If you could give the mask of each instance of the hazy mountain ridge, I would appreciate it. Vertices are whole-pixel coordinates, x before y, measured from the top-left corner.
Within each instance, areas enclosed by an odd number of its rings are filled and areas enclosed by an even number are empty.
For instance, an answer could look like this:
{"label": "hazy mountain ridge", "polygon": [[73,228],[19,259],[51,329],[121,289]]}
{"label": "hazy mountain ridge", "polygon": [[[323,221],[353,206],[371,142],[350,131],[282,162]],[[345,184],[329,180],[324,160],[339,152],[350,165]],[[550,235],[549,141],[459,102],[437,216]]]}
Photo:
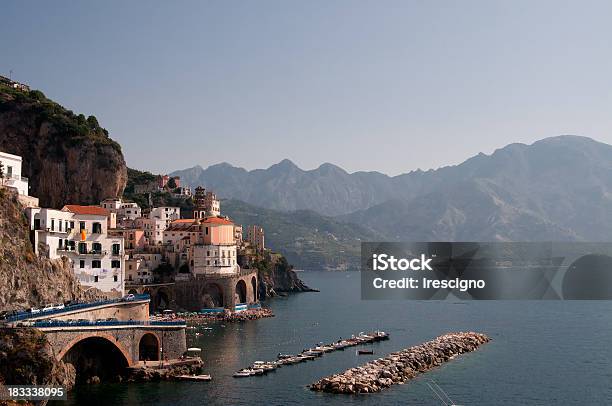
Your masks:
{"label": "hazy mountain ridge", "polygon": [[456,167],[454,171],[443,178],[434,190],[409,201],[388,202],[340,217],[343,221],[358,222],[374,230],[384,229],[395,238],[405,240],[583,240],[608,241],[612,235],[612,147],[583,137],[565,136],[545,139],[531,145],[513,144],[496,151],[490,156],[477,156]]}
{"label": "hazy mountain ridge", "polygon": [[612,146],[585,137],[559,135],[530,144],[510,144],[489,155],[479,154],[458,165],[427,171],[416,171],[392,177],[375,172],[358,172],[350,174],[332,164],[325,164],[314,170],[303,171],[287,159],[267,169],[249,171],[226,164],[215,165],[205,169],[198,167],[174,173],[190,184],[203,184],[217,191],[220,196],[236,198],[257,206],[285,211],[306,208],[325,214],[337,215],[336,220],[358,224],[388,238],[405,240],[609,240],[612,232]]}

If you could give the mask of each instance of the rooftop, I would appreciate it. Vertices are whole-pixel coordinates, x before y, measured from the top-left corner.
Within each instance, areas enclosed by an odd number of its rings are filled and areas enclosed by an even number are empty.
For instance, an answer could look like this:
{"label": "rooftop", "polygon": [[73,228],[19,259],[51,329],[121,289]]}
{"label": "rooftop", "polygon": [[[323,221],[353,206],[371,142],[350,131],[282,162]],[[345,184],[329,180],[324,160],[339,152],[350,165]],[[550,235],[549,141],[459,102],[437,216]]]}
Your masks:
{"label": "rooftop", "polygon": [[105,209],[98,206],[93,206],[71,205],[65,205],[62,209],[62,211],[66,211],[71,212],[75,214],[86,215],[109,216],[109,210]]}

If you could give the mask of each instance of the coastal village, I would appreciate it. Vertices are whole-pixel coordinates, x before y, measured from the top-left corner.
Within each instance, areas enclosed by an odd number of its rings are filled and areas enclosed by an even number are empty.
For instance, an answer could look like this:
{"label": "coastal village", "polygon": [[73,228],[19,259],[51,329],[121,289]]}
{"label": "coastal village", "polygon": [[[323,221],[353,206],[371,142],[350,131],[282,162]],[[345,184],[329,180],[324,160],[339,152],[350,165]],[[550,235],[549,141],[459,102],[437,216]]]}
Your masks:
{"label": "coastal village", "polygon": [[[16,305],[10,300],[11,309],[1,309],[0,324],[0,397],[5,396],[5,384],[53,384],[68,391],[78,384],[170,380],[205,382],[214,379],[205,372],[201,347],[188,347],[187,330],[212,329],[207,323],[243,321],[272,316],[271,309],[261,307],[260,302],[274,289],[276,271],[288,291],[312,291],[298,278],[282,255],[274,253],[265,246],[265,230],[257,224],[242,225],[223,215],[221,201],[213,191],[199,184],[193,189],[176,176],[158,175],[132,184],[133,193],[126,194],[126,182],[117,182],[116,192],[94,204],[84,205],[61,196],[52,207],[42,207],[38,198],[30,195],[30,180],[22,174],[23,156],[0,151],[0,196],[4,211],[0,229],[4,240],[13,240],[24,249],[3,251],[13,264],[5,267],[8,283],[21,288],[28,268],[54,286],[56,276],[63,276],[72,290],[64,292],[65,285],[57,284],[53,302],[42,301],[35,291],[45,287],[41,279],[29,280],[29,296]],[[312,383],[309,389],[333,393],[371,393],[404,382],[463,353],[473,351],[490,338],[473,332],[444,335],[421,346],[412,347]],[[278,368],[315,360],[327,353],[388,340],[390,334],[378,329],[367,333],[361,332],[325,344],[321,341],[294,354],[278,353],[275,360],[255,362],[231,374],[233,378],[261,376]],[[98,125],[96,118],[60,111],[88,127],[77,130],[88,134],[92,132],[119,155],[120,148],[107,139],[108,133]],[[18,92],[33,92],[25,85],[0,76],[0,84]],[[153,203],[153,195],[171,195],[173,202],[190,202],[184,206]],[[356,355],[374,355],[373,349],[359,349]],[[146,205],[132,198],[146,196]],[[23,371],[13,367],[17,362],[27,367]],[[90,200],[92,194],[79,195],[83,201]],[[34,93],[35,100],[40,100],[42,94]]]}
{"label": "coastal village", "polygon": [[[36,254],[51,259],[68,258],[76,277],[82,286],[96,289],[108,298],[122,297],[127,294],[148,293],[147,286],[162,284],[155,272],[162,267],[171,271],[163,276],[166,283],[181,282],[205,287],[201,309],[188,306],[192,310],[212,310],[224,308],[238,312],[258,302],[257,274],[249,266],[256,258],[266,253],[264,229],[256,225],[248,225],[245,238],[243,227],[221,214],[221,203],[214,192],[198,186],[193,194],[190,187],[180,185],[180,179],[159,175],[155,188],[162,190],[172,181],[174,190],[194,201],[192,218],[182,218],[180,207],[153,207],[143,210],[136,203],[125,201],[118,197],[110,197],[95,205],[68,204],[60,209],[39,207],[37,197],[29,196],[28,179],[21,175],[22,157],[0,151],[0,161],[3,167],[2,186],[14,191],[24,207],[30,230],[30,238]],[[167,293],[158,304],[158,310],[169,309],[171,304]],[[236,285],[232,290],[219,280],[236,277]],[[147,191],[151,191],[151,185],[142,185]],[[238,279],[239,276],[250,276],[250,279]]]}

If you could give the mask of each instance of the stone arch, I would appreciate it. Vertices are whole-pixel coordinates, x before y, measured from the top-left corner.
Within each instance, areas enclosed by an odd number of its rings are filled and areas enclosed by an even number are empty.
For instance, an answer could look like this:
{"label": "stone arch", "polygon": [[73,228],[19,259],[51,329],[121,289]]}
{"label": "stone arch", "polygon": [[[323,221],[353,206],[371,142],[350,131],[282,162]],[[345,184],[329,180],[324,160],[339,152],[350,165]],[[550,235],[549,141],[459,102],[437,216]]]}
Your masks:
{"label": "stone arch", "polygon": [[237,283],[235,288],[236,302],[239,303],[246,303],[247,301],[247,286],[244,280],[240,279]]}
{"label": "stone arch", "polygon": [[148,332],[143,334],[139,341],[139,346],[138,344],[139,352],[138,358],[140,362],[146,360],[149,361],[155,361],[159,360],[160,350],[160,341],[156,334]]}
{"label": "stone arch", "polygon": [[131,366],[133,363],[128,351],[124,348],[122,344],[111,336],[104,333],[93,333],[91,334],[82,334],[73,339],[68,345],[64,347],[58,356],[58,359],[68,364],[72,364],[76,371],[76,379],[78,383],[87,383],[92,377],[97,376],[100,380],[105,381],[112,380],[123,373],[127,367]]}
{"label": "stone arch", "polygon": [[225,303],[225,297],[223,288],[217,283],[212,282],[206,284],[202,292],[202,302],[204,307],[223,307]]}
{"label": "stone arch", "polygon": [[138,293],[136,289],[133,288],[129,290],[128,293],[128,294],[132,294],[137,295]]}
{"label": "stone arch", "polygon": [[255,276],[252,276],[251,281],[252,290],[253,294],[253,302],[257,302],[258,301],[257,294],[257,280]]}

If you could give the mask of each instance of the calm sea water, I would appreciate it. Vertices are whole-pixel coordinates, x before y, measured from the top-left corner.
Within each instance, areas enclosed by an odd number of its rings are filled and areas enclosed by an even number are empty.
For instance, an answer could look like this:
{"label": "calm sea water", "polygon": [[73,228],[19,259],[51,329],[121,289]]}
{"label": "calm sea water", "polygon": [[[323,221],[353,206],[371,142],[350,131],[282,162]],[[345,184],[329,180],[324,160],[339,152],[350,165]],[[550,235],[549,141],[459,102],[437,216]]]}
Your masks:
{"label": "calm sea water", "polygon": [[[426,385],[426,378],[435,379],[458,405],[612,405],[612,302],[600,301],[582,302],[572,301],[480,301],[462,302],[436,301],[361,301],[359,273],[304,272],[299,275],[311,286],[321,289],[321,293],[304,293],[267,301],[277,317],[238,324],[211,324],[213,329],[196,336],[191,329],[188,345],[202,347],[207,372],[214,377],[210,383],[186,383],[108,384],[78,388],[70,394],[69,404],[139,405],[257,404],[286,405],[296,404],[359,405],[441,405]],[[377,394],[357,396],[332,395],[311,392],[306,385],[324,376],[344,370],[393,351],[426,341],[443,333],[458,330],[473,330],[489,334],[494,340],[474,353],[466,354],[404,385],[397,385]],[[327,354],[317,360],[281,368],[265,376],[237,379],[231,376],[234,371],[257,360],[273,360],[278,353],[295,353],[320,341],[326,342],[376,328],[391,332],[391,340],[373,345],[374,356],[357,356],[354,348]]]}

